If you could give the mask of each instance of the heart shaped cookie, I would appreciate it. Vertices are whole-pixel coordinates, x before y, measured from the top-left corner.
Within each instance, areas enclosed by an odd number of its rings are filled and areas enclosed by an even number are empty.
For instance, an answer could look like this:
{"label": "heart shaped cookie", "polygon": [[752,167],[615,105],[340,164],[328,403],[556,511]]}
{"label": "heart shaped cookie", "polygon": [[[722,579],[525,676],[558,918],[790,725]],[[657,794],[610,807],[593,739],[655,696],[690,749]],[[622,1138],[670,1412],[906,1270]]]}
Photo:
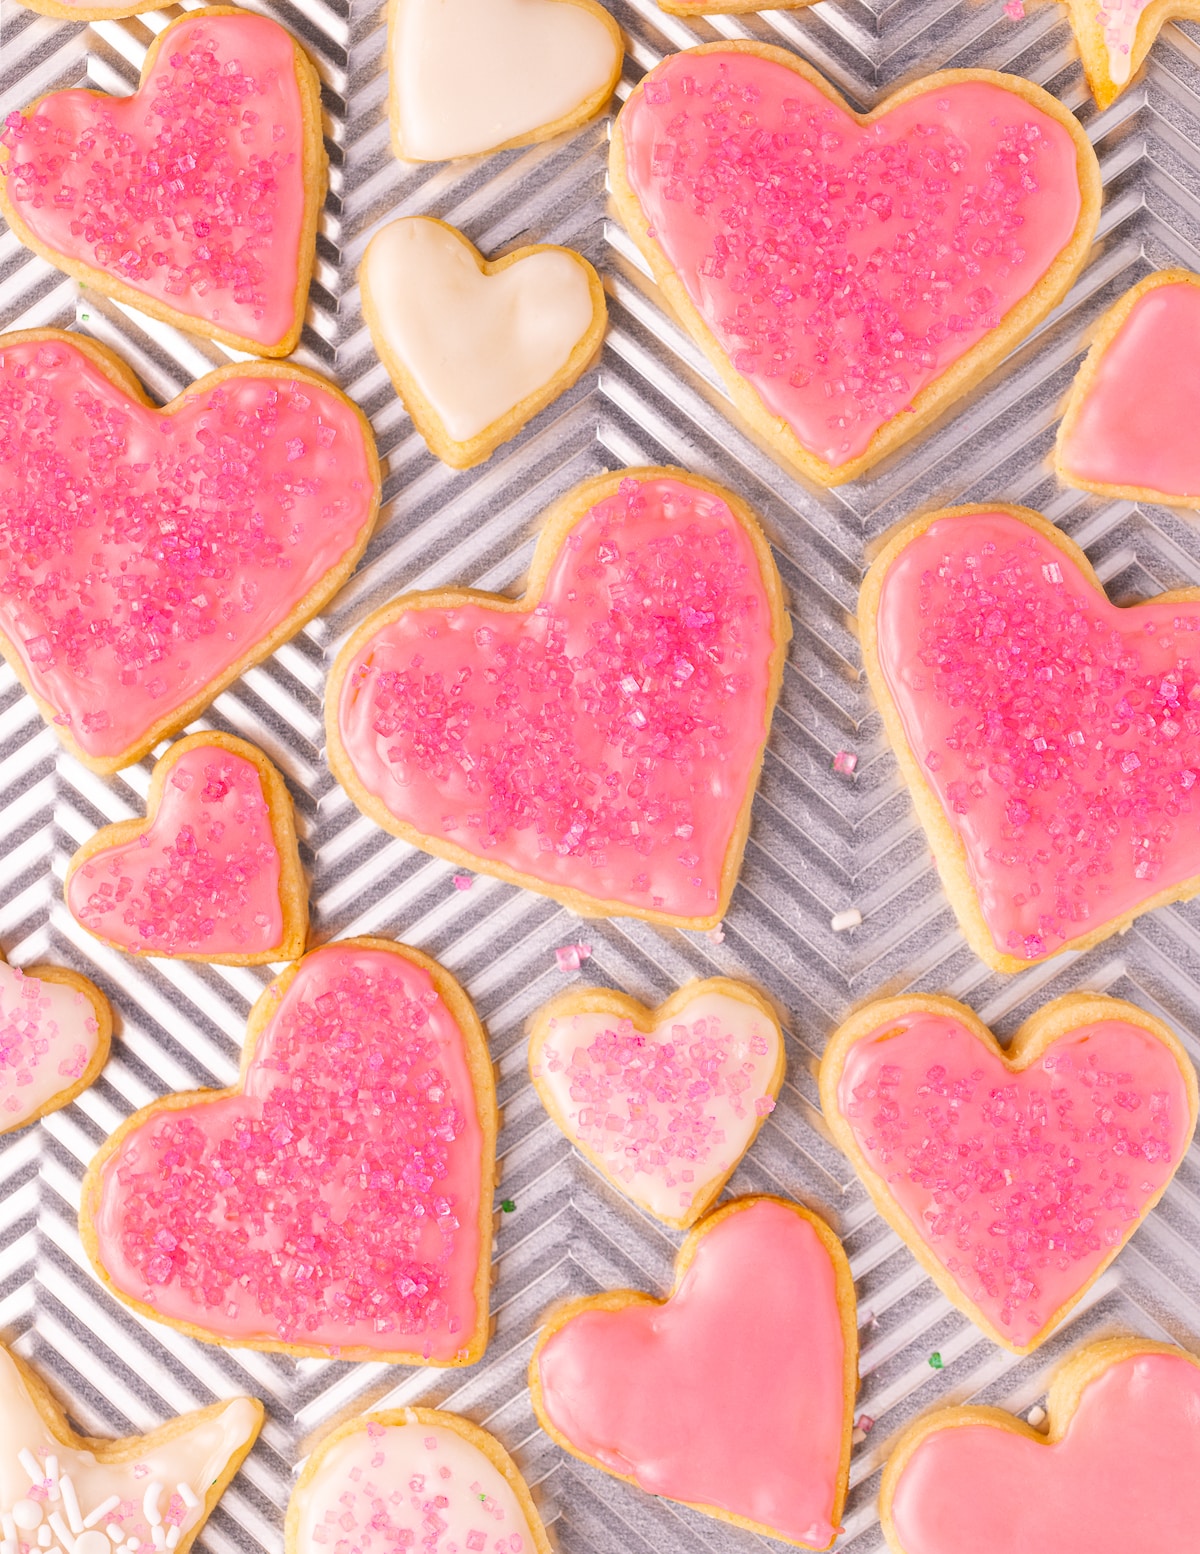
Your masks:
{"label": "heart shaped cookie", "polygon": [[109,1440],[80,1436],[73,1430],[61,1406],[37,1374],[16,1355],[0,1345],[0,1519],[13,1554],[35,1554],[39,1550],[67,1549],[76,1554],[113,1554],[130,1546],[186,1554],[256,1439],[264,1419],[260,1401],[241,1395],[173,1419],[146,1435]]}
{"label": "heart shaped cookie", "polygon": [[48,965],[19,969],[0,958],[0,1134],[18,1129],[70,1103],[95,1081],[108,1059],[112,1031],[112,1013],[106,997],[88,979],[66,968]]}
{"label": "heart shaped cookie", "polygon": [[756,42],[713,43],[669,56],[642,80],[619,113],[612,140],[610,175],[617,210],[672,306],[718,370],[737,407],[770,447],[807,477],[828,485],[854,479],[937,417],[981,378],[1064,296],[1086,259],[1098,215],[1101,187],[1095,154],[1074,116],[1041,88],[1017,77],[967,69],[926,77],[901,89],[867,116],[855,115],[823,79],[791,52]]}
{"label": "heart shaped cookie", "polygon": [[1128,291],[1098,322],[1090,351],[1074,381],[1056,443],[1056,471],[1068,484],[1106,496],[1191,507],[1200,507],[1200,458],[1194,430],[1200,419],[1200,276],[1178,269],[1153,273]]}
{"label": "heart shaped cookie", "polygon": [[1190,1145],[1197,1119],[1197,1080],[1188,1054],[1167,1027],[1131,1003],[1080,993],[1054,1000],[1023,1025],[1006,1052],[971,1010],[949,998],[915,995],[877,1001],[860,1010],[833,1035],[822,1061],[820,1083],[824,1115],[878,1208],[951,1300],[995,1341],[1025,1354],[1045,1339],[1116,1256],[1163,1194]]}
{"label": "heart shaped cookie", "polygon": [[1174,19],[1200,19],[1200,4],[1195,0],[1067,0],[1068,11],[1089,86],[1099,107],[1106,108],[1125,90],[1140,67],[1163,26]]}
{"label": "heart shaped cookie", "polygon": [[107,773],[138,760],[161,739],[196,717],[223,688],[285,641],[328,601],[349,576],[371,533],[379,500],[379,469],[370,428],[359,410],[329,383],[304,369],[272,363],[242,363],[208,374],[160,412],[117,356],[90,340],[54,329],[0,335],[0,647],[67,748],[95,771]]}
{"label": "heart shaped cookie", "polygon": [[303,953],[308,925],[307,893],[299,858],[291,799],[279,773],[262,752],[241,739],[221,733],[199,733],[176,742],[155,766],[147,798],[147,818],[107,825],[81,846],[68,866],[64,892],[68,909],[80,924],[108,944],[128,952],[238,965],[293,959]]}
{"label": "heart shaped cookie", "polygon": [[795,1204],[771,1198],[748,1198],[725,1205],[692,1231],[679,1253],[674,1290],[664,1303],[633,1291],[610,1292],[570,1303],[548,1315],[530,1365],[531,1398],[541,1426],[567,1451],[614,1476],[748,1530],[810,1548],[825,1549],[835,1538],[848,1481],[853,1402],[857,1388],[857,1337],[853,1283],[841,1244],[825,1224]]}
{"label": "heart shaped cookie", "polygon": [[312,952],[268,987],[250,1012],[241,1080],[235,1089],[171,1095],[147,1105],[118,1128],[89,1166],[82,1195],[80,1235],[103,1283],[134,1309],[205,1341],[301,1355],[455,1366],[477,1361],[487,1343],[496,1117],[493,1074],[482,1028],[462,989],[440,966],[414,949],[381,939],[335,942]]}
{"label": "heart shaped cookie", "polygon": [[456,469],[476,466],[576,381],[592,360],[603,338],[607,317],[603,289],[593,266],[571,249],[542,244],[521,248],[492,263],[485,261],[463,235],[445,223],[425,217],[407,217],[383,227],[369,243],[359,273],[363,311],[376,350],[420,433],[437,456]]}
{"label": "heart shaped cookie", "polygon": [[1126,1554],[1193,1547],[1200,1513],[1200,1365],[1189,1353],[1141,1338],[1116,1338],[1092,1344],[1073,1355],[1056,1375],[1047,1396],[1047,1434],[996,1408],[973,1406],[941,1409],[920,1419],[902,1435],[883,1472],[880,1515],[889,1544],[896,1554],[1010,1554],[1044,1547],[1058,1554]]}
{"label": "heart shaped cookie", "polygon": [[904,525],[873,563],[860,593],[859,622],[866,672],[951,901],[972,949],[997,970],[1015,971],[1062,949],[1087,949],[1156,906],[1193,896],[1200,884],[1200,768],[1200,590],[1179,590],[1127,609],[1110,605],[1083,552],[1049,522],[1027,509],[997,505],[944,509]]}
{"label": "heart shaped cookie", "polygon": [[329,763],[357,805],[383,828],[439,856],[554,897],[586,915],[626,914],[686,927],[711,927],[722,918],[740,866],[755,788],[790,635],[778,574],[756,519],[733,495],[698,477],[665,468],[601,475],[570,492],[546,517],[521,600],[453,589],[402,596],[367,620],[339,653],[325,693]]}
{"label": "heart shaped cookie", "polygon": [[398,159],[413,161],[438,161],[482,154],[542,141],[577,128],[603,111],[620,77],[623,58],[622,34],[608,11],[593,0],[389,0],[390,119],[393,148]]}
{"label": "heart shaped cookie", "polygon": [[157,36],[147,54],[138,91],[125,99],[83,89],[49,93],[6,120],[0,138],[0,209],[20,241],[76,280],[158,319],[257,355],[287,356],[300,341],[327,174],[321,128],[319,83],[314,67],[288,32],[269,19],[226,6],[198,10],[176,20]]}
{"label": "heart shaped cookie", "polygon": [[342,1544],[360,1554],[390,1554],[419,1545],[434,1554],[552,1554],[552,1548],[526,1484],[510,1456],[492,1435],[454,1414],[426,1407],[373,1412],[347,1421],[331,1433],[309,1457],[289,1500],[285,1532],[285,1554],[333,1554],[333,1545]]}
{"label": "heart shaped cookie", "polygon": [[768,1003],[748,985],[725,977],[688,983],[653,1011],[623,994],[600,988],[567,992],[537,1012],[530,1035],[529,1066],[535,1089],[552,1119],[573,1144],[633,1202],[674,1228],[689,1228],[715,1200],[772,1109],[785,1073],[785,1051],[778,1022]]}

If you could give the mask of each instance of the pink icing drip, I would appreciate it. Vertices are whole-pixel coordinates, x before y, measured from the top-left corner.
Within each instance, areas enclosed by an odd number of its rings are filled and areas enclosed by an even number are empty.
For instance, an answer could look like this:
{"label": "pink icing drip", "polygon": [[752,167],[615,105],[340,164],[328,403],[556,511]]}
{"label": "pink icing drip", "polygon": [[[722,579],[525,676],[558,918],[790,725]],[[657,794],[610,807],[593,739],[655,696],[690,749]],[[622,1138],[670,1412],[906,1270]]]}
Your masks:
{"label": "pink icing drip", "polygon": [[454,1358],[475,1329],[482,1135],[461,1031],[424,970],[388,952],[335,945],[307,956],[257,1045],[242,1095],[156,1114],[127,1136],[105,1167],[95,1225],[101,1259],[116,1287],[172,1319],[195,1323],[230,1341],[264,1338],[300,1344],[416,1351],[437,1362]]}
{"label": "pink icing drip", "polygon": [[34,688],[90,756],[121,754],[271,633],[359,540],[371,510],[374,489],[361,425],[351,405],[309,381],[236,376],[166,416],[129,398],[77,349],[56,340],[0,348],[0,624]]}
{"label": "pink icing drip", "polygon": [[9,114],[0,142],[8,151],[8,196],[34,235],[58,253],[100,269],[147,297],[263,345],[276,345],[293,325],[305,200],[301,103],[290,34],[262,16],[222,16],[176,25],[141,89],[130,98],[111,98],[82,91],[53,92],[28,115]]}
{"label": "pink icing drip", "polygon": [[981,514],[940,520],[904,549],[884,579],[877,619],[880,662],[915,756],[962,842],[982,911],[996,948],[1023,959],[1037,959],[1200,872],[1200,690],[1200,606],[1161,603],[1120,610],[1109,603],[1049,539],[1007,514]]}
{"label": "pink icing drip", "polygon": [[634,1305],[619,1311],[586,1310],[563,1326],[543,1348],[538,1365],[545,1409],[552,1423],[575,1447],[654,1494],[724,1509],[823,1549],[837,1532],[831,1519],[847,1403],[844,1394],[844,1346],[833,1265],[811,1224],[779,1204],[764,1201],[732,1214],[703,1236],[679,1288],[665,1306]]}
{"label": "pink icing drip", "polygon": [[629,481],[579,519],[551,568],[539,607],[532,613],[506,614],[477,605],[407,612],[371,638],[346,676],[339,711],[340,735],[360,781],[401,821],[555,886],[683,916],[710,915],[717,902],[722,867],[766,728],[772,621],[753,545],[721,499],[673,479]]}
{"label": "pink icing drip", "polygon": [[93,932],[132,951],[150,953],[248,954],[270,950],[282,941],[283,917],[279,893],[280,861],[257,768],[247,759],[218,747],[197,746],[184,754],[170,771],[153,826],[135,840],[97,853],[75,872],[67,885],[67,904],[73,915]]}
{"label": "pink icing drip", "polygon": [[895,1486],[892,1513],[899,1541],[907,1554],[1035,1554],[1129,1554],[1133,1551],[1180,1551],[1195,1547],[1200,1510],[1200,1371],[1184,1357],[1152,1354],[1130,1358],[1112,1366],[1087,1386],[1064,1437],[1052,1446],[981,1423],[941,1429],[920,1443]]}
{"label": "pink icing drip", "polygon": [[621,115],[629,181],[662,250],[733,365],[809,451],[836,467],[862,454],[879,426],[906,411],[915,395],[991,330],[1036,285],[1073,233],[1081,208],[1075,145],[1065,127],[1011,92],[979,81],[946,85],[903,104],[863,128],[794,70],[749,53],[672,54],[650,74]]}
{"label": "pink icing drip", "polygon": [[857,1041],[848,1055],[839,1085],[838,1105],[865,1156],[914,1227],[969,1299],[1017,1344],[1026,1344],[1077,1293],[1134,1228],[1150,1199],[1169,1181],[1188,1144],[1191,1120],[1185,1082],[1169,1049],[1139,1026],[1113,1020],[1085,1026],[1057,1040],[1040,1060],[1017,1075],[955,1019],[911,1013]]}

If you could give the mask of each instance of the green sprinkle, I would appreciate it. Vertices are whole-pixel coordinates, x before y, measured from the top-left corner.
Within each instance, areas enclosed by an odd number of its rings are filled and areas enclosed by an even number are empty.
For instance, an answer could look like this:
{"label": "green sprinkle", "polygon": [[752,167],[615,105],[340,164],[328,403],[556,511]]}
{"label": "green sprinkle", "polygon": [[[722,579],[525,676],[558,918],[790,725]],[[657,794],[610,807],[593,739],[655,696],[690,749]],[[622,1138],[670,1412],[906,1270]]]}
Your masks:
{"label": "green sprinkle", "polygon": [[929,1365],[936,1370],[942,1370],[944,1362],[939,1352],[934,1351],[929,1358]]}
{"label": "green sprinkle", "polygon": [[90,321],[90,314],[84,311],[81,315],[81,321]]}
{"label": "green sprinkle", "polygon": [[516,1205],[514,1201],[510,1199],[506,1199],[501,1202],[500,1207],[503,1213],[510,1213],[515,1211]]}

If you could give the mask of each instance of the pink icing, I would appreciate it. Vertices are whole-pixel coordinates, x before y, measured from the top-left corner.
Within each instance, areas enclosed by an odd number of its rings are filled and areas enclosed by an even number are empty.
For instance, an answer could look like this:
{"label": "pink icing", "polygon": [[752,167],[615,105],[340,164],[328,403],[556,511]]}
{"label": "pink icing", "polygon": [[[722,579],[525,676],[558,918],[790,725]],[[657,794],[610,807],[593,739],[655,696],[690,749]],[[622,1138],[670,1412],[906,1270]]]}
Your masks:
{"label": "pink icing", "polygon": [[258,770],[251,761],[222,748],[198,746],[187,751],[171,768],[153,824],[135,840],[97,852],[69,878],[65,896],[72,915],[92,932],[131,951],[158,954],[249,954],[268,951],[280,944],[283,932],[279,857]]}
{"label": "pink icing", "polygon": [[462,1032],[424,969],[384,950],[333,945],[306,956],[256,1046],[239,1095],[154,1114],[125,1137],[105,1165],[94,1222],[101,1261],[117,1289],[173,1320],[196,1324],[222,1340],[266,1339],[298,1344],[417,1352],[438,1363],[454,1359],[475,1329],[483,1139]]}
{"label": "pink icing", "polygon": [[863,454],[877,428],[908,409],[915,395],[1001,322],[1008,310],[1030,293],[1072,236],[1081,210],[1076,147],[1066,128],[1014,93],[977,81],[941,85],[862,127],[798,73],[780,63],[744,52],[683,53],[671,55],[649,74],[621,114],[628,180],[656,240],[734,367],[809,451],[835,467]]}
{"label": "pink icing", "polygon": [[1200,605],[1171,603],[1119,609],[1108,602],[1059,548],[1029,525],[1002,513],[941,518],[903,550],[886,572],[877,615],[879,660],[915,758],[962,842],[979,904],[997,949],[1035,961],[1200,872],[1200,714]]}
{"label": "pink icing", "polygon": [[1194,1548],[1200,1519],[1200,1370],[1185,1357],[1154,1353],[1125,1358],[1087,1385],[1063,1438],[1052,1445],[995,1426],[972,1424],[936,1430],[918,1445],[895,1486],[891,1510],[899,1545],[906,1554],[1033,1554],[1126,1554]]}
{"label": "pink icing", "polygon": [[1084,1286],[1132,1233],[1149,1202],[1170,1180],[1190,1142],[1192,1121],[1186,1084],[1171,1050],[1142,1027],[1115,1020],[1083,1026],[1055,1041],[1040,1060],[1015,1074],[957,1019],[913,1012],[859,1039],[846,1058],[838,1089],[838,1106],[864,1155],[917,1232],[969,1300],[1018,1347],[1027,1344]]}
{"label": "pink icing", "polygon": [[0,1129],[11,1129],[40,1111],[54,1096],[73,1087],[83,1075],[98,1049],[99,1028],[92,1002],[76,987],[25,975],[20,969],[0,961]]}
{"label": "pink icing", "polygon": [[308,379],[238,376],[188,398],[169,416],[132,400],[70,343],[52,338],[0,347],[0,626],[32,685],[89,756],[108,759],[128,750],[281,626],[308,592],[361,541],[374,507],[373,473],[359,417],[347,402]]}
{"label": "pink icing", "polygon": [[585,1310],[562,1326],[543,1347],[538,1361],[543,1404],[550,1421],[575,1448],[651,1493],[732,1512],[815,1547],[825,1548],[837,1531],[832,1519],[845,1425],[844,1343],[833,1264],[811,1224],[780,1203],[763,1200],[724,1218],[701,1238],[680,1286],[665,1305],[633,1305],[619,1311]]}
{"label": "pink icing", "polygon": [[722,868],[769,724],[771,616],[754,546],[723,500],[677,479],[630,480],[579,518],[551,567],[539,606],[531,613],[502,613],[482,605],[408,611],[371,637],[345,675],[338,716],[341,741],[360,781],[402,822],[556,888],[570,887],[605,900],[686,917],[711,915],[718,901]]}
{"label": "pink icing", "polygon": [[1153,288],[1139,299],[1104,352],[1090,387],[1061,446],[1060,457],[1064,470],[1091,483],[1141,488],[1176,496],[1200,497],[1200,450],[1195,433],[1200,416],[1200,286],[1182,283]]}
{"label": "pink icing", "polygon": [[125,99],[79,90],[50,93],[27,114],[9,114],[0,143],[7,151],[8,199],[36,238],[63,256],[98,268],[148,298],[267,347],[281,343],[293,326],[305,205],[302,114],[292,38],[280,25],[263,17],[226,15],[179,22],[172,28],[139,92]]}

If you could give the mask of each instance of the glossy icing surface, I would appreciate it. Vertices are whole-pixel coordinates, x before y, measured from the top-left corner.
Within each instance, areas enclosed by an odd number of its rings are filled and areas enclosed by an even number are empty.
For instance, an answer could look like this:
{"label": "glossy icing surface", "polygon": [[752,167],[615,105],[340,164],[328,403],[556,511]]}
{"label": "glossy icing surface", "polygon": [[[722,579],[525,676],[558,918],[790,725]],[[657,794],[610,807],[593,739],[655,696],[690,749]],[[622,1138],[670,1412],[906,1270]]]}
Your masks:
{"label": "glossy icing surface", "polygon": [[154,821],[137,839],[94,853],[71,877],[66,888],[67,907],[86,928],[132,952],[168,954],[248,954],[270,950],[281,942],[280,860],[258,770],[250,760],[220,747],[197,746],[180,757],[168,776]]}
{"label": "glossy icing surface", "polygon": [[1116,1363],[1088,1385],[1063,1438],[1051,1445],[1000,1428],[974,1424],[942,1429],[927,1436],[914,1453],[896,1485],[891,1515],[906,1554],[1023,1554],[1052,1549],[1058,1554],[1128,1554],[1132,1551],[1181,1550],[1193,1546],[1200,1513],[1200,1370],[1181,1355],[1145,1354]]}
{"label": "glossy icing surface", "polygon": [[97,1051],[99,1030],[92,1001],[72,986],[25,975],[20,969],[0,960],[0,1128],[10,1129],[31,1117],[60,1092],[70,1089],[84,1074]]}
{"label": "glossy icing surface", "polygon": [[593,307],[587,272],[574,256],[564,249],[535,253],[491,276],[481,272],[470,248],[457,235],[436,221],[414,216],[389,224],[370,242],[361,277],[369,287],[383,335],[379,345],[406,366],[452,439],[465,442],[508,414],[521,401],[544,386],[560,372],[592,321]]}
{"label": "glossy icing surface", "polygon": [[372,474],[361,424],[350,404],[308,380],[236,377],[188,399],[170,416],[134,401],[77,349],[59,340],[0,346],[0,626],[32,686],[89,756],[111,758],[132,747],[154,725],[187,702],[284,622],[308,592],[355,546],[373,510]]}
{"label": "glossy icing surface", "polygon": [[752,541],[721,498],[675,479],[630,480],[578,519],[552,565],[540,603],[533,613],[503,613],[482,605],[408,611],[369,638],[343,680],[339,710],[339,734],[359,780],[399,820],[552,885],[681,916],[707,916],[718,901],[722,866],[766,731],[772,628],[770,608]]}
{"label": "glossy icing surface", "polygon": [[425,970],[387,951],[330,945],[307,956],[257,1043],[240,1095],[155,1113],[128,1134],[105,1164],[95,1226],[101,1261],[117,1288],[174,1320],[192,1323],[224,1340],[269,1339],[304,1345],[421,1352],[436,1362],[453,1359],[475,1329],[482,1135],[462,1032]]}
{"label": "glossy icing surface", "polygon": [[250,15],[202,17],[174,27],[137,94],[121,99],[79,90],[51,93],[27,115],[9,115],[0,142],[7,150],[7,194],[33,235],[62,255],[94,266],[148,298],[268,347],[284,339],[293,324],[305,203],[302,114],[291,35],[274,21]]}
{"label": "glossy icing surface", "polygon": [[628,179],[653,235],[732,365],[810,452],[836,467],[862,454],[879,426],[908,409],[915,395],[994,328],[1036,285],[1073,233],[1081,208],[1075,146],[1066,128],[1011,91],[979,81],[952,83],[912,99],[863,127],[796,71],[754,54],[720,52],[672,54],[650,73],[621,114]]}
{"label": "glossy icing surface", "polygon": [[1132,72],[1132,54],[1138,23],[1148,0],[1097,0],[1096,15],[1103,34],[1109,73],[1113,82],[1121,86],[1129,80]]}
{"label": "glossy icing surface", "polygon": [[961,1023],[949,1016],[912,1012],[857,1041],[847,1056],[838,1089],[838,1106],[864,1155],[910,1223],[967,1297],[1015,1344],[1025,1345],[1078,1293],[1133,1231],[1149,1202],[1169,1181],[1187,1149],[1192,1123],[1186,1086],[1171,1050],[1144,1028],[1118,1020],[1086,1025],[1056,1040],[1036,1063],[1015,1074]]}
{"label": "glossy icing surface", "polygon": [[1111,605],[1061,550],[1029,525],[1003,513],[940,519],[900,553],[884,579],[877,617],[879,661],[915,757],[964,848],[979,904],[996,948],[1020,958],[1035,960],[1200,872],[1200,604],[1152,603],[1124,610]]}
{"label": "glossy icing surface", "polygon": [[634,1202],[665,1218],[686,1219],[698,1194],[731,1169],[748,1145],[763,1116],[773,1109],[772,1085],[782,1043],[778,1026],[756,1005],[723,993],[705,993],[686,1004],[672,1020],[644,1034],[629,1020],[587,1011],[553,1018],[533,1060],[533,1072],[552,1098],[567,1136],[588,1148]]}
{"label": "glossy icing surface", "polygon": [[541,1351],[539,1367],[544,1406],[553,1425],[579,1450],[652,1493],[732,1512],[823,1549],[837,1531],[831,1519],[844,1430],[844,1345],[832,1262],[810,1222],[768,1199],[726,1217],[702,1237],[679,1287],[665,1305],[634,1305],[618,1311],[585,1310],[558,1329]]}

